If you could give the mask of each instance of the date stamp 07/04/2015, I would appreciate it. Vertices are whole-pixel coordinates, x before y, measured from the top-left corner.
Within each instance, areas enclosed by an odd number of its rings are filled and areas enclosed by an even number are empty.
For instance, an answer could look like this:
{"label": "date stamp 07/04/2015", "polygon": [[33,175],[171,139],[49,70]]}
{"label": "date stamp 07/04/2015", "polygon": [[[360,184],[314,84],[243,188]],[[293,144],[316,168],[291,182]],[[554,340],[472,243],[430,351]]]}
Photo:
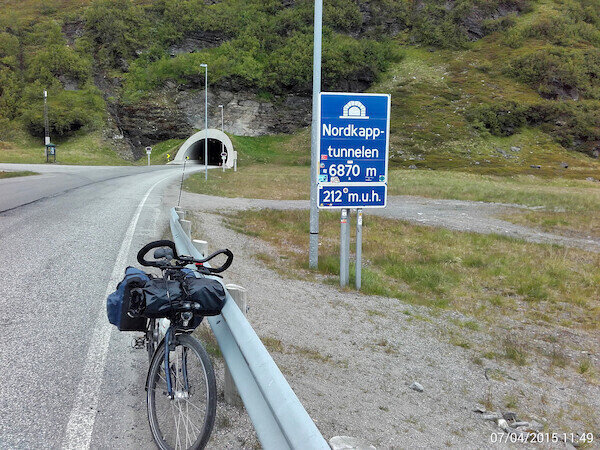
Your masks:
{"label": "date stamp 07/04/2015", "polygon": [[558,443],[562,442],[576,445],[590,444],[594,442],[594,433],[564,433],[534,432],[511,433],[503,432],[492,432],[490,435],[490,443],[494,444],[509,443],[526,443],[533,444]]}

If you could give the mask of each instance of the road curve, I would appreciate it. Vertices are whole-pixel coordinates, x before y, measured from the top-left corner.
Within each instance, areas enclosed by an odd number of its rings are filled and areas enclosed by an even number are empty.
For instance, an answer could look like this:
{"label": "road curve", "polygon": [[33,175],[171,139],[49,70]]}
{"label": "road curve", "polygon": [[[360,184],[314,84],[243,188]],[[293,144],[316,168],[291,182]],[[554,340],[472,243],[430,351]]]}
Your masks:
{"label": "road curve", "polygon": [[84,166],[62,165],[24,164],[5,164],[0,164],[0,171],[31,171],[40,174],[31,176],[0,179],[0,212],[1,212],[46,198],[62,194],[67,191],[99,182],[140,173],[168,170],[176,170],[171,166],[162,165],[154,166]]}
{"label": "road curve", "polygon": [[[0,348],[0,364],[3,368],[0,386],[0,448],[62,448],[89,446],[93,448],[147,448],[153,446],[145,416],[144,383],[147,361],[144,351],[129,348],[133,333],[118,333],[106,320],[105,295],[116,283],[115,274],[120,277],[126,265],[135,264],[136,250],[149,241],[162,237],[167,225],[162,196],[166,187],[181,180],[181,167],[64,168],[53,166],[54,172],[19,179],[19,183],[0,182],[0,233],[0,250],[4,263],[0,267],[0,308],[3,312],[3,344]],[[42,172],[39,167],[10,165],[12,169]],[[8,192],[17,194],[7,199]]]}

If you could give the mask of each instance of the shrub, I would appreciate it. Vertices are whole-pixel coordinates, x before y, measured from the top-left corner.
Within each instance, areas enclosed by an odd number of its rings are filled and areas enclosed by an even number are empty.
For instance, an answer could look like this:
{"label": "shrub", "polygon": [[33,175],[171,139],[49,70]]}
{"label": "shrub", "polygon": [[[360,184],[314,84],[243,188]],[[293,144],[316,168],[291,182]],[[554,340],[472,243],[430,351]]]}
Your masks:
{"label": "shrub", "polygon": [[[52,134],[62,136],[67,135],[84,127],[90,130],[95,128],[101,124],[103,119],[104,102],[100,93],[95,87],[88,86],[84,89],[79,91],[66,91],[54,88],[48,92],[49,123]],[[42,86],[35,82],[27,88],[24,94],[24,105],[21,119],[29,132],[35,136],[44,136],[44,128]]]}
{"label": "shrub", "polygon": [[503,103],[488,105],[481,105],[467,111],[467,118],[475,127],[481,131],[486,130],[494,135],[501,136],[509,136],[515,133],[522,127],[527,124],[527,110],[524,106],[520,105],[515,102],[503,102]]}
{"label": "shrub", "polygon": [[145,47],[146,32],[149,28],[149,24],[145,21],[142,8],[134,5],[130,0],[95,0],[86,10],[84,15],[86,32],[95,45],[99,62],[108,67],[120,67],[122,59],[128,59],[134,56],[136,50]]}
{"label": "shrub", "polygon": [[539,49],[525,52],[514,58],[506,69],[508,74],[538,89],[539,93],[548,98],[555,98],[563,96],[562,91],[576,89],[578,93],[588,98],[596,99],[600,98],[600,49],[567,49],[555,47],[544,47]]}
{"label": "shrub", "polygon": [[480,105],[467,111],[466,116],[475,128],[481,131],[486,131],[498,136],[510,136],[524,126],[539,126],[544,131],[550,134],[558,142],[565,147],[585,152],[591,152],[600,138],[600,118],[597,113],[600,103],[596,102],[582,102],[574,103],[547,101],[543,101],[530,105],[520,105],[514,102],[505,102],[497,104]]}

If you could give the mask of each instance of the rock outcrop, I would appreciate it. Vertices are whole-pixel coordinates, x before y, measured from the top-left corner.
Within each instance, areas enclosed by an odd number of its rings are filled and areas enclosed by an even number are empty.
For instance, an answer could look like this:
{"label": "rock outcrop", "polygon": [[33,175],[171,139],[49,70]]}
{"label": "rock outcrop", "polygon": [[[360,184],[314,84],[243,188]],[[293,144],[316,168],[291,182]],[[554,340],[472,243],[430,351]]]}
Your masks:
{"label": "rock outcrop", "polygon": [[[168,139],[189,137],[197,129],[203,129],[205,120],[204,105],[204,90],[188,91],[171,91],[164,89],[154,99],[144,100],[132,105],[119,104],[110,109],[113,121],[120,132],[114,131],[113,140],[129,143],[133,149],[134,157],[143,156],[144,147]],[[293,95],[288,95],[266,100],[258,98],[251,92],[234,92],[210,88],[209,93],[209,128],[221,128],[221,111],[218,105],[224,105],[224,128],[226,132],[244,136],[257,136],[266,134],[289,133],[310,124],[311,114],[311,98]]]}

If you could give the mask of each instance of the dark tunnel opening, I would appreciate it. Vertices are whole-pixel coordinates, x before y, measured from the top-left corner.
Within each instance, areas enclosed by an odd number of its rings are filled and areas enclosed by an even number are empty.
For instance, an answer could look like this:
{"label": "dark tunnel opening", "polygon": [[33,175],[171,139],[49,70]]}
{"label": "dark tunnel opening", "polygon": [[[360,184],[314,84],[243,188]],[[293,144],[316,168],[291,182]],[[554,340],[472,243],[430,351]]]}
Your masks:
{"label": "dark tunnel opening", "polygon": [[[208,141],[208,164],[217,166],[222,164],[221,152],[226,150],[224,144],[220,140],[209,138]],[[192,144],[187,154],[189,156],[189,160],[196,160],[202,164],[204,164],[204,155],[205,139],[201,139]]]}

